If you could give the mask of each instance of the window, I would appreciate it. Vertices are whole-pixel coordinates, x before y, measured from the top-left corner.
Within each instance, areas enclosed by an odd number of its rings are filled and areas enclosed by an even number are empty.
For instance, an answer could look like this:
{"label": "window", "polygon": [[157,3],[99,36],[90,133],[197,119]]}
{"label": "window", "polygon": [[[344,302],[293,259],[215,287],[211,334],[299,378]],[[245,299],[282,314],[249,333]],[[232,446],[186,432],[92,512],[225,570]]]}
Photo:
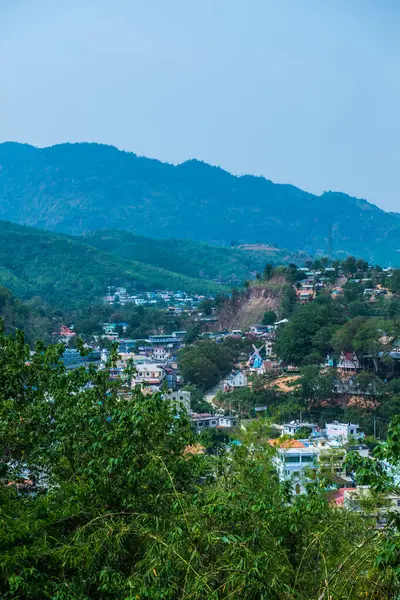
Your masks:
{"label": "window", "polygon": [[397,506],[400,507],[400,499],[397,499],[396,503],[397,501]]}
{"label": "window", "polygon": [[291,455],[293,456],[288,455],[290,456],[285,456],[284,462],[287,463],[299,463],[300,461],[300,456],[298,455]]}
{"label": "window", "polygon": [[301,457],[301,462],[304,463],[310,463],[314,462],[314,456],[308,456],[306,455]]}

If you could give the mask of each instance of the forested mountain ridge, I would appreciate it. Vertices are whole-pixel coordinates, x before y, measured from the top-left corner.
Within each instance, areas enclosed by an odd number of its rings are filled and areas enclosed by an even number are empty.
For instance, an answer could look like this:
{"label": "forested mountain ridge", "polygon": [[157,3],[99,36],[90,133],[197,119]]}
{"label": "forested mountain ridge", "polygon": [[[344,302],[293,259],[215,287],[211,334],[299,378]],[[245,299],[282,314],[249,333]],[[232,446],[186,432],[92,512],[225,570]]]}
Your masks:
{"label": "forested mountain ridge", "polygon": [[188,277],[136,261],[124,260],[101,251],[79,239],[69,236],[18,225],[0,220],[0,284],[6,287],[19,297],[27,299],[38,296],[45,301],[57,306],[70,307],[97,301],[104,295],[109,285],[131,286],[136,289],[183,289],[188,292],[215,293],[225,288],[207,281]]}
{"label": "forested mountain ridge", "polygon": [[42,149],[14,143],[0,144],[0,218],[28,225],[74,234],[109,228],[125,229],[140,235],[163,238],[171,237],[186,238],[225,245],[234,240],[243,243],[267,242],[282,248],[314,254],[327,254],[330,227],[332,232],[333,251],[338,257],[353,254],[378,263],[400,265],[400,218],[398,214],[388,213],[369,203],[340,193],[330,192],[316,196],[289,185],[276,184],[261,177],[247,176],[236,177],[219,168],[194,160],[175,166],[121,151],[113,147],[96,144],[64,144]]}
{"label": "forested mountain ridge", "polygon": [[103,251],[116,256],[125,260],[135,260],[187,276],[212,280],[220,280],[225,283],[240,284],[253,276],[256,271],[262,272],[267,262],[278,262],[283,264],[292,261],[304,261],[306,257],[301,255],[271,248],[244,249],[239,247],[231,247],[215,246],[192,240],[172,238],[166,239],[154,239],[139,236],[127,231],[117,230],[101,230],[95,232],[91,232],[82,238],[87,243]]}

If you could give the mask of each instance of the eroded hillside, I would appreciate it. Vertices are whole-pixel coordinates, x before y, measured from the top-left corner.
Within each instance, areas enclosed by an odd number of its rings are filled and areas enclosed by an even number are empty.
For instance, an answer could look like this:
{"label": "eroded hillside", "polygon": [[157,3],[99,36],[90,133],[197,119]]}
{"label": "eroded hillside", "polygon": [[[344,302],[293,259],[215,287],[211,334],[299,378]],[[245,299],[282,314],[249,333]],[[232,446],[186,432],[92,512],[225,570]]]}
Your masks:
{"label": "eroded hillside", "polygon": [[216,326],[216,330],[233,329],[247,330],[252,324],[262,323],[265,312],[271,310],[275,312],[279,318],[282,314],[282,305],[285,299],[289,298],[291,291],[291,287],[284,276],[273,277],[269,282],[255,282],[249,286],[249,288],[238,294],[233,294],[231,298],[224,303],[219,312],[218,319]]}

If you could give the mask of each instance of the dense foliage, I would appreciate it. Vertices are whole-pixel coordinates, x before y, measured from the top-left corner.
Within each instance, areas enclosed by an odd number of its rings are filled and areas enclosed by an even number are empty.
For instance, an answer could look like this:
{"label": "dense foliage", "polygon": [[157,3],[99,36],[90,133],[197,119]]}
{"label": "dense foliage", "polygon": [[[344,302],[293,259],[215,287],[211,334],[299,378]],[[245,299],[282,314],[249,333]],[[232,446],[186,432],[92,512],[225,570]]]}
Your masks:
{"label": "dense foliage", "polygon": [[267,242],[296,252],[300,250],[312,255],[326,252],[331,231],[334,252],[341,256],[351,254],[384,263],[399,264],[400,224],[398,215],[386,213],[372,204],[339,193],[329,192],[318,197],[291,186],[275,184],[260,177],[236,177],[216,167],[194,160],[175,166],[119,151],[115,148],[94,144],[65,144],[43,149],[8,143],[0,146],[0,213],[3,218],[17,222],[75,234],[101,229],[113,228],[124,229],[146,236],[186,238],[228,245],[232,241],[251,243]]}
{"label": "dense foliage", "polygon": [[244,350],[248,352],[251,346],[249,342],[245,341],[230,339],[226,339],[223,343],[219,343],[209,340],[202,340],[181,349],[178,360],[180,371],[186,382],[194,385],[204,390],[210,389],[218,383],[222,377],[229,373],[240,356],[240,352]]}
{"label": "dense foliage", "polygon": [[297,308],[289,323],[279,334],[276,346],[276,353],[290,363],[298,364],[322,361],[332,349],[332,338],[338,327],[346,321],[346,316],[341,305],[327,298],[321,298],[312,303]]}
{"label": "dense foliage", "polygon": [[[270,257],[275,261],[284,260],[287,256],[278,251],[269,251],[261,249],[249,250],[233,247],[213,246],[199,242],[183,239],[151,239],[136,235],[127,231],[117,230],[107,230],[88,234],[84,239],[90,244],[103,251],[127,260],[135,260],[190,277],[203,278],[241,284],[245,280],[249,278],[252,272],[262,269],[263,265]],[[182,231],[181,236],[187,235]]]}
{"label": "dense foliage", "polygon": [[[120,398],[121,382],[109,378],[108,370],[82,369],[67,373],[57,360],[62,349],[57,347],[46,349],[39,344],[33,359],[19,334],[14,338],[0,334],[0,502],[0,594],[2,598],[76,600],[107,599],[227,600],[233,598],[291,600],[353,599],[394,600],[399,594],[398,561],[399,543],[391,523],[377,530],[374,517],[331,508],[325,499],[323,479],[310,484],[306,495],[292,496],[289,487],[279,483],[271,463],[273,451],[267,441],[271,428],[260,423],[248,427],[240,435],[242,444],[215,455],[190,454],[194,439],[186,414],[180,413],[158,394],[145,397],[138,388]],[[393,430],[389,439],[392,459],[399,444]],[[368,475],[368,465],[353,464],[363,478]]]}
{"label": "dense foliage", "polygon": [[6,332],[12,332],[18,329],[24,330],[25,338],[29,344],[33,344],[39,337],[47,342],[51,341],[51,335],[54,329],[56,318],[53,317],[52,313],[40,298],[35,297],[26,302],[22,302],[14,297],[9,290],[0,285],[0,315]]}
{"label": "dense foliage", "polygon": [[168,289],[202,293],[217,293],[222,287],[207,281],[188,277],[136,261],[124,260],[98,250],[78,239],[0,221],[0,283],[8,288],[15,294],[24,298],[38,296],[56,306],[64,308],[87,304],[88,300],[98,299],[107,292],[107,286],[126,286],[138,289]]}

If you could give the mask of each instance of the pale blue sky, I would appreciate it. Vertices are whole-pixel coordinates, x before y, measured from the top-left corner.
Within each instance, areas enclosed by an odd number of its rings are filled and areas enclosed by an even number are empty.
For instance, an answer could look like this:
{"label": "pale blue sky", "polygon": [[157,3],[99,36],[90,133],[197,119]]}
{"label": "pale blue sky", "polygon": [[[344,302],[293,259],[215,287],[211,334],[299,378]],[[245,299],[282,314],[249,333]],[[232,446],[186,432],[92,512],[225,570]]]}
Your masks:
{"label": "pale blue sky", "polygon": [[15,140],[42,146],[67,141],[98,141],[174,163],[194,157],[222,166],[234,173],[261,174],[274,181],[291,183],[318,194],[331,188],[366,198],[389,210],[400,211],[398,169],[400,154],[400,0],[0,0],[0,141]]}

